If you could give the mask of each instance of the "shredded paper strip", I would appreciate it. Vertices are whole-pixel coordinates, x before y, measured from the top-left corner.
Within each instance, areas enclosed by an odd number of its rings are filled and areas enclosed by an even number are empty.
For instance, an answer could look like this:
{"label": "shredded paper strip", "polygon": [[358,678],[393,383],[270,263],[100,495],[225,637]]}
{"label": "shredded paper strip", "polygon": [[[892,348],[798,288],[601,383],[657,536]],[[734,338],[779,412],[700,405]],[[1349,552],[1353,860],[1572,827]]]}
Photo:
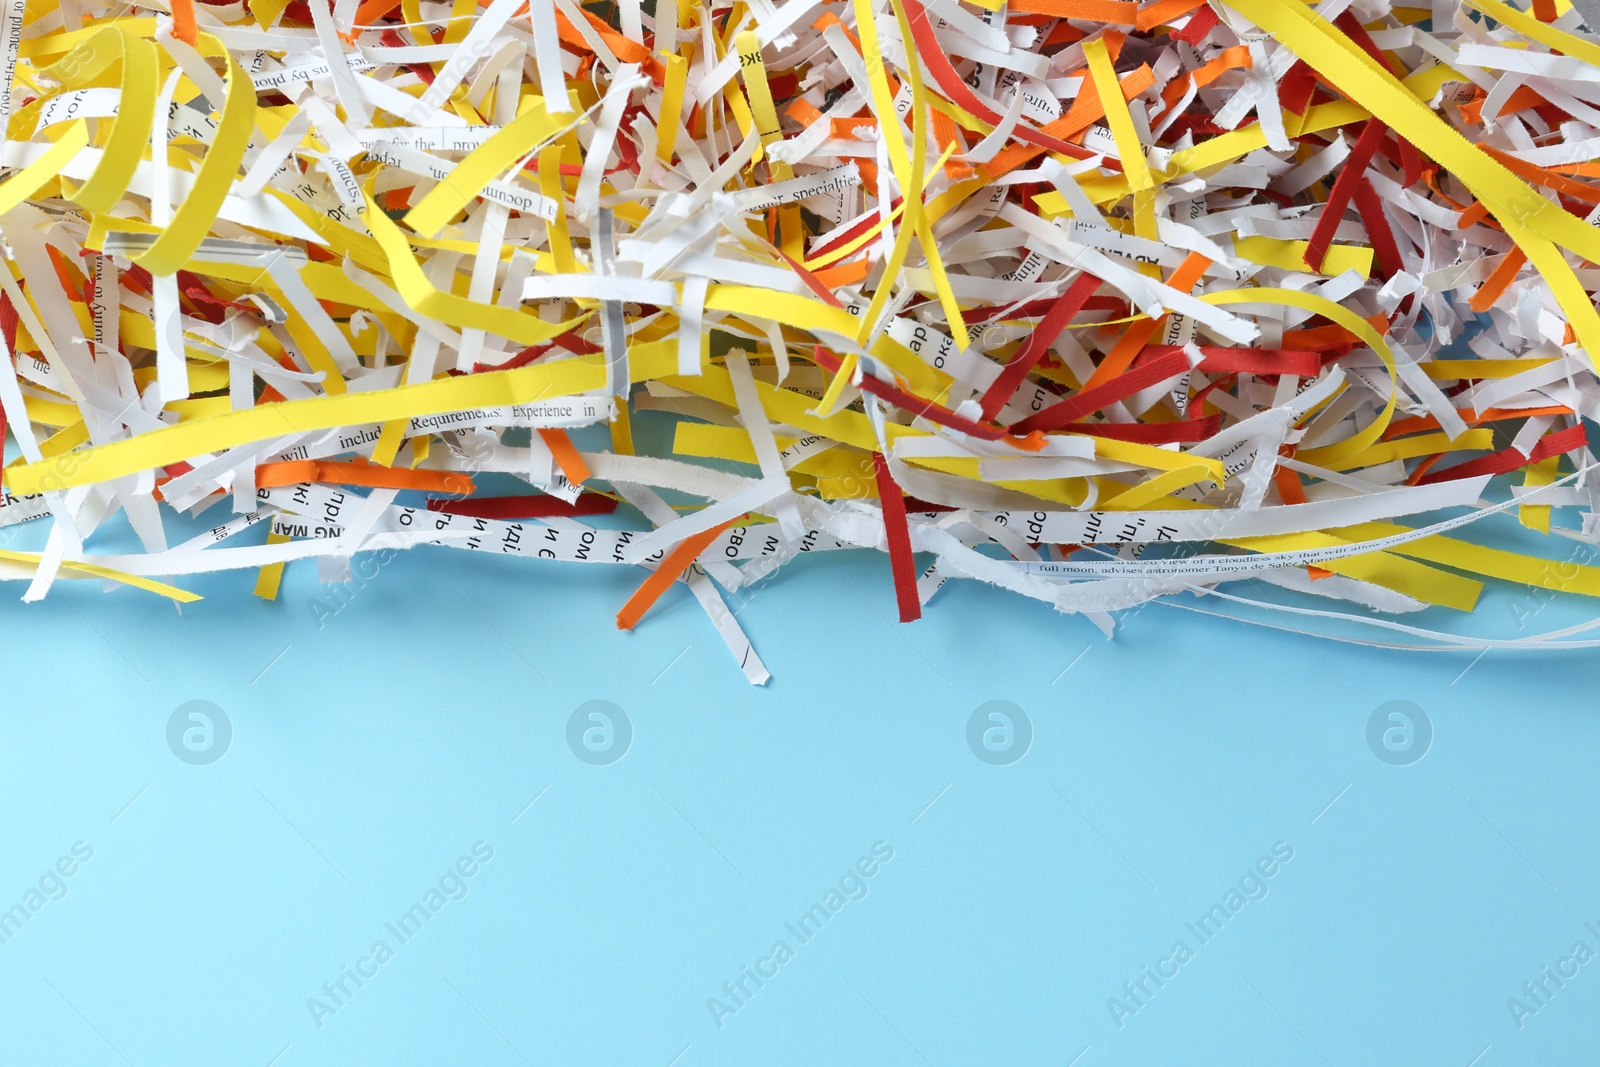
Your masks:
{"label": "shredded paper strip", "polygon": [[[1600,487],[1585,420],[1600,419],[1600,1],[1178,0],[235,0],[0,0],[0,320],[4,477],[0,524],[47,522],[40,552],[0,551],[0,573],[37,601],[59,580],[86,579],[188,602],[192,575],[247,568],[270,599],[290,563],[344,581],[354,555],[416,547],[525,556],[531,596],[545,559],[638,569],[616,625],[632,629],[663,596],[693,595],[752,683],[769,677],[728,600],[806,552],[881,550],[903,621],[916,620],[949,580],[970,579],[1042,601],[1112,634],[1116,613],[1153,601],[1259,606],[1266,584],[1292,591],[1272,616],[1307,633],[1365,625],[1374,644],[1417,648],[1592,647],[1584,626],[1494,640],[1401,621],[1430,607],[1471,611],[1490,582],[1600,597],[1600,572],[1553,545],[1600,541]],[[1481,521],[1542,535],[1524,552],[1488,547],[1465,526]],[[142,552],[107,552],[111,531],[132,529]]]}

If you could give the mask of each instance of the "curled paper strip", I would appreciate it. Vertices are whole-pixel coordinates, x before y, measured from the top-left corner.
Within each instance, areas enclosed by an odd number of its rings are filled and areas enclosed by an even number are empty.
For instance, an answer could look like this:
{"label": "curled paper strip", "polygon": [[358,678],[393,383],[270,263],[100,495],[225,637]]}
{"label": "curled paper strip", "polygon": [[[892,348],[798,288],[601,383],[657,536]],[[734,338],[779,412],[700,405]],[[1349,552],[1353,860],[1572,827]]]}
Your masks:
{"label": "curled paper strip", "polygon": [[[0,236],[0,417],[7,432],[0,524],[49,523],[41,552],[0,552],[0,574],[39,600],[58,579],[92,578],[186,601],[185,576],[249,567],[270,598],[287,563],[316,558],[336,581],[353,555],[422,545],[543,560],[647,569],[616,621],[630,629],[683,583],[754,683],[769,676],[727,601],[805,552],[883,551],[903,622],[913,620],[949,579],[972,579],[1049,603],[1111,633],[1114,612],[1182,593],[1250,604],[1256,582],[1348,603],[1351,611],[1282,610],[1402,632],[1411,647],[1587,647],[1582,628],[1507,641],[1470,639],[1385,618],[1435,607],[1470,611],[1488,581],[1600,597],[1600,570],[1452,536],[1479,520],[1594,543],[1600,491],[1584,420],[1600,418],[1600,35],[1594,3],[1348,0],[755,0],[578,5],[570,0],[290,0],[28,3],[0,4]],[[110,556],[87,542],[121,511],[144,551]],[[171,543],[182,521],[226,511],[211,531]]]}

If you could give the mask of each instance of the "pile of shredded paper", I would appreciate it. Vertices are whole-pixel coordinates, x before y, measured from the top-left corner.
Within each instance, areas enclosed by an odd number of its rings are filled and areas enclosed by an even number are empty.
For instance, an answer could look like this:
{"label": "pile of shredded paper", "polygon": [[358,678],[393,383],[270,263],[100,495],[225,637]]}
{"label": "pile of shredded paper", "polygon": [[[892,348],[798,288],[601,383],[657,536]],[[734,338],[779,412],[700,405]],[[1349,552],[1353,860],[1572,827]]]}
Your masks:
{"label": "pile of shredded paper", "polygon": [[[1438,606],[1470,611],[1489,582],[1600,596],[1600,574],[1566,550],[1600,538],[1600,487],[1583,420],[1600,417],[1600,227],[1600,0],[1321,0],[548,0],[0,0],[0,208],[4,525],[44,518],[42,551],[0,553],[0,573],[38,600],[56,580],[87,578],[189,601],[185,576],[247,567],[270,599],[288,562],[317,559],[322,581],[349,580],[354,555],[422,544],[522,557],[535,596],[544,559],[643,568],[616,621],[628,629],[679,582],[696,598],[752,682],[768,675],[725,599],[807,552],[880,549],[904,620],[916,619],[948,579],[975,579],[1080,615],[1110,634],[1115,612],[1183,592],[1254,605],[1268,584],[1346,604],[1287,598],[1308,628],[1356,619],[1414,647],[1573,646],[1584,627],[1493,642],[1404,624],[1394,616]],[[1524,555],[1449,534],[1499,513],[1547,536]],[[143,553],[97,552],[115,527],[137,534]]]}

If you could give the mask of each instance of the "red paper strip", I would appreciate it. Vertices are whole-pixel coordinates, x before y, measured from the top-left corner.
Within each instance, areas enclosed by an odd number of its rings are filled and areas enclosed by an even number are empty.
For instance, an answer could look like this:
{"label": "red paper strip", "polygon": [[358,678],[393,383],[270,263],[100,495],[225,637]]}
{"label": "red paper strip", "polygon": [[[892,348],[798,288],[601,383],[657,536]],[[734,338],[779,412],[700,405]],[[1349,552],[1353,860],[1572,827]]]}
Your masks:
{"label": "red paper strip", "polygon": [[1059,428],[1063,431],[1114,440],[1153,445],[1180,443],[1194,443],[1208,439],[1220,429],[1221,415],[1214,415],[1204,418],[1158,423],[1069,423]]}
{"label": "red paper strip", "polygon": [[[1258,375],[1288,375],[1302,377],[1315,377],[1322,370],[1322,357],[1319,352],[1309,349],[1259,349],[1201,346],[1199,350],[1205,359],[1194,369],[1210,373],[1246,373]],[[1139,366],[1148,358],[1163,357],[1184,351],[1181,347],[1166,345],[1148,345],[1141,352]]]}
{"label": "red paper strip", "polygon": [[1588,442],[1585,427],[1581,424],[1547,435],[1536,444],[1527,456],[1513,448],[1464,462],[1439,471],[1431,471],[1416,482],[1423,485],[1478,476],[1503,474],[1584,446]]}
{"label": "red paper strip", "polygon": [[1190,369],[1188,360],[1181,350],[1150,361],[1139,367],[1129,370],[1099,386],[1084,390],[1013,425],[1010,429],[1015,434],[1054,430],[1165,380],[1181,374]]}
{"label": "red paper strip", "polygon": [[983,419],[993,421],[1054,341],[1102,283],[1100,279],[1085,272],[1081,274],[1053,305],[1029,337],[1023,348],[1016,353],[982,397],[981,408]]}
{"label": "red paper strip", "polygon": [[1388,131],[1388,127],[1377,118],[1368,119],[1350,155],[1343,164],[1327,201],[1323,206],[1317,223],[1304,254],[1304,262],[1314,271],[1319,271],[1339,225],[1374,154]]}
{"label": "red paper strip", "polygon": [[[1000,428],[985,426],[965,418],[942,406],[915,396],[863,373],[860,388],[864,391],[929,420],[984,440],[1002,440],[1008,433]],[[813,360],[825,369],[836,374],[841,370],[841,361],[820,346],[815,346]],[[1028,448],[1028,444],[1018,441],[1018,447]]]}
{"label": "red paper strip", "polygon": [[920,600],[917,592],[915,564],[911,548],[904,496],[892,476],[885,455],[874,451],[873,458],[901,623],[915,621],[921,618]]}
{"label": "red paper strip", "polygon": [[1379,276],[1386,280],[1404,269],[1398,245],[1380,199],[1370,181],[1363,175],[1354,193],[1354,203],[1370,238],[1375,255]]}
{"label": "red paper strip", "polygon": [[1209,5],[1198,10],[1181,30],[1175,31],[1170,35],[1174,38],[1196,47],[1220,21],[1216,12]]}
{"label": "red paper strip", "polygon": [[1283,107],[1298,115],[1304,115],[1316,88],[1317,74],[1302,60],[1297,60],[1284,77],[1279,86],[1279,96]]}

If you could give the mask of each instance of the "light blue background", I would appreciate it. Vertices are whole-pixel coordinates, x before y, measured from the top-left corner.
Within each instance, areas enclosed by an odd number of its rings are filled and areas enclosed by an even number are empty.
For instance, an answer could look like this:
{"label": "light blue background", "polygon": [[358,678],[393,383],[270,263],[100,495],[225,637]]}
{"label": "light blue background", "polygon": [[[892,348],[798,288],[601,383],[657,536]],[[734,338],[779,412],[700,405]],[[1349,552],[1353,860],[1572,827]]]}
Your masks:
{"label": "light blue background", "polygon": [[[965,583],[941,591],[923,622],[898,627],[887,563],[878,555],[799,559],[740,605],[740,616],[776,679],[750,688],[681,586],[631,635],[614,630],[614,613],[644,572],[469,556],[425,547],[388,563],[319,629],[315,565],[291,565],[278,603],[256,602],[245,574],[194,583],[209,599],[179,612],[147,595],[66,582],[42,605],[4,604],[6,712],[0,749],[0,908],[17,900],[80,839],[95,855],[0,951],[0,1062],[11,1064],[677,1064],[1443,1064],[1592,1064],[1600,1030],[1600,962],[1590,963],[1519,1029],[1505,1003],[1600,925],[1594,654],[1416,655],[1317,641],[1156,605],[1131,615],[1109,643],[1084,621]],[[1011,767],[980,763],[965,741],[968,716],[988,700],[1014,701],[1033,721],[1032,748]],[[580,763],[565,742],[570,713],[594,699],[614,701],[633,721],[632,749],[611,767]],[[1381,763],[1365,740],[1373,709],[1399,698],[1423,707],[1436,731],[1430,752],[1412,767]],[[225,708],[235,733],[225,757],[208,767],[179,762],[164,736],[173,709],[198,698]],[[808,945],[784,930],[880,840],[895,854]],[[480,840],[495,856],[404,946],[384,930]],[[1280,840],[1294,856],[1208,945],[1185,930]],[[1119,1029],[1106,1003],[1182,938],[1196,956]],[[396,955],[319,1028],[306,1003],[382,937]],[[706,1004],[782,938],[796,955],[719,1029]],[[1468,625],[1509,634],[1539,598],[1501,589]],[[1587,604],[1542,608],[1535,630],[1581,617]]]}

